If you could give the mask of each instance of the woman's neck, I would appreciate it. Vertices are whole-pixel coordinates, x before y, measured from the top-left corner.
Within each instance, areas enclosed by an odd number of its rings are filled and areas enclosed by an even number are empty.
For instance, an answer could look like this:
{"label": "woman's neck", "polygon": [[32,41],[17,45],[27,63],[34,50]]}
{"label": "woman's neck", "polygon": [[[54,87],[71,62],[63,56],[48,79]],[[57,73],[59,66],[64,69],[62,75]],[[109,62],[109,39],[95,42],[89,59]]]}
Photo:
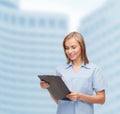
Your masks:
{"label": "woman's neck", "polygon": [[73,67],[74,72],[79,72],[82,64],[82,59],[80,59],[72,61]]}
{"label": "woman's neck", "polygon": [[80,59],[72,61],[73,66],[79,67],[80,66],[81,66],[83,61],[81,60],[83,59]]}

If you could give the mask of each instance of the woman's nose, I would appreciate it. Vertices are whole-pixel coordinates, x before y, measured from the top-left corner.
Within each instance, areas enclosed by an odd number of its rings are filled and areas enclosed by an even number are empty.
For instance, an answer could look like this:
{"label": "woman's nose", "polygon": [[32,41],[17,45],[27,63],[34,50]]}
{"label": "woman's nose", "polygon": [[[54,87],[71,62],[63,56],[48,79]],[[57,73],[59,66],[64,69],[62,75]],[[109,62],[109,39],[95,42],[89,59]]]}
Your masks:
{"label": "woman's nose", "polygon": [[72,51],[72,49],[68,49],[70,50],[67,52],[71,53]]}

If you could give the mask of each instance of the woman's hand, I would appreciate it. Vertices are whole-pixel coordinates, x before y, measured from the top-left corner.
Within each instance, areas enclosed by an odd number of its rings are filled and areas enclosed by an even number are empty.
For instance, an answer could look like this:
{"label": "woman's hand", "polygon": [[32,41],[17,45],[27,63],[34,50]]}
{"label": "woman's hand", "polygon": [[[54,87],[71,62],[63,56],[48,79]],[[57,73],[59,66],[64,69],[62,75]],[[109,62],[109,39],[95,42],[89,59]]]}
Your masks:
{"label": "woman's hand", "polygon": [[96,95],[89,95],[75,92],[72,92],[66,96],[68,98],[72,101],[77,101],[78,100],[83,101],[88,103],[92,103],[95,104],[93,103],[100,104],[104,104],[105,100],[105,90],[101,90],[101,91],[96,92]]}
{"label": "woman's hand", "polygon": [[50,86],[47,82],[43,81],[40,81],[40,87],[44,89],[48,89]]}
{"label": "woman's hand", "polygon": [[66,96],[68,98],[72,101],[77,101],[78,99],[78,93],[76,92],[72,92]]}

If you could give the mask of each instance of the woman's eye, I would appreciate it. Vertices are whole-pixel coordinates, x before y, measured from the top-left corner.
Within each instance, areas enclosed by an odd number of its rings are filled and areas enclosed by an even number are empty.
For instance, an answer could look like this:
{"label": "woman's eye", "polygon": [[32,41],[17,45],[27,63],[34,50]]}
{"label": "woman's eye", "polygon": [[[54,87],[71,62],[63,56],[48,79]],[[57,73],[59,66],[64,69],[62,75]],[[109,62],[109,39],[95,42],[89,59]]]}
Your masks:
{"label": "woman's eye", "polygon": [[68,50],[70,48],[66,47],[65,46],[65,50]]}
{"label": "woman's eye", "polygon": [[76,47],[77,46],[73,46],[72,49],[75,49]]}

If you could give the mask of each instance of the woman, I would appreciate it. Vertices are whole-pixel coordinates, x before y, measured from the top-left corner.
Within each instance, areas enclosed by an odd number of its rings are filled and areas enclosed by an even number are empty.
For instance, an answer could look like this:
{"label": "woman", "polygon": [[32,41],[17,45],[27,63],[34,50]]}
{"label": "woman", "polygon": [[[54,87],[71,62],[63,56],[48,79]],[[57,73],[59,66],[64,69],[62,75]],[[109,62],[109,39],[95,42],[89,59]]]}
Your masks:
{"label": "woman", "polygon": [[[63,80],[71,91],[71,93],[66,96],[66,97],[71,100],[58,100],[54,98],[52,98],[56,101],[57,105],[58,103],[57,114],[94,114],[94,108],[93,104],[104,104],[105,100],[105,82],[103,76],[102,70],[97,66],[89,62],[89,61],[86,54],[86,49],[84,39],[82,35],[80,33],[76,32],[72,32],[66,36],[63,42],[64,51],[67,59],[67,64],[57,67],[56,71],[56,75],[59,75]],[[45,81],[41,81],[39,85],[43,88],[47,88],[50,86],[49,84],[44,82]]]}

